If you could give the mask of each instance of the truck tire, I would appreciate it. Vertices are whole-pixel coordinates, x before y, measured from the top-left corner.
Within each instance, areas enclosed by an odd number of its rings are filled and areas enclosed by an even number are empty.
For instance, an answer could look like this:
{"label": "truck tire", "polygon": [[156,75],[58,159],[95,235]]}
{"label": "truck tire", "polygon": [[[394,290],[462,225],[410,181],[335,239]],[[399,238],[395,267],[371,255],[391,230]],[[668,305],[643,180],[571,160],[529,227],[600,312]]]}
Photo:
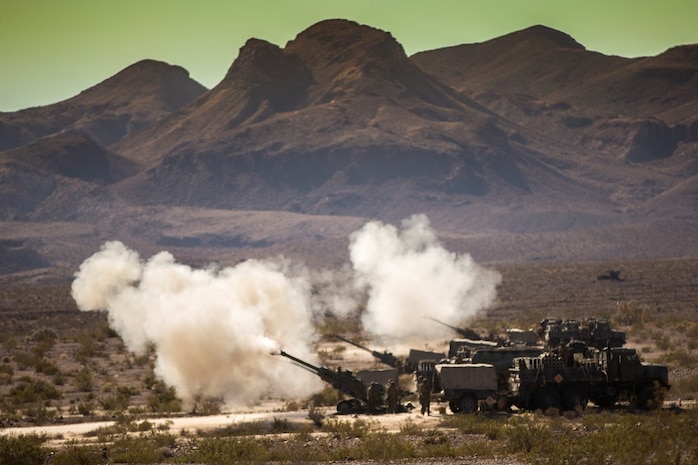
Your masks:
{"label": "truck tire", "polygon": [[603,391],[598,393],[592,400],[596,405],[602,408],[607,408],[612,406],[616,404],[618,400],[619,394],[617,389],[613,386],[606,386]]}
{"label": "truck tire", "polygon": [[555,388],[551,387],[544,387],[539,390],[536,396],[536,407],[541,410],[545,411],[551,408],[560,409],[561,407],[561,400],[559,392]]}
{"label": "truck tire", "polygon": [[451,400],[449,403],[449,407],[452,413],[456,414],[460,412],[460,406],[459,402],[455,400]]}
{"label": "truck tire", "polygon": [[646,410],[653,410],[661,407],[663,400],[663,393],[658,391],[655,387],[654,383],[648,382],[639,386],[634,397],[635,399],[635,405],[639,408]]}
{"label": "truck tire", "polygon": [[478,402],[476,398],[471,394],[464,394],[459,401],[460,412],[468,414],[476,412],[478,408]]}
{"label": "truck tire", "polygon": [[562,397],[563,407],[566,410],[576,410],[579,406],[583,411],[586,407],[588,402],[588,396],[587,389],[583,386],[569,386],[564,392]]}

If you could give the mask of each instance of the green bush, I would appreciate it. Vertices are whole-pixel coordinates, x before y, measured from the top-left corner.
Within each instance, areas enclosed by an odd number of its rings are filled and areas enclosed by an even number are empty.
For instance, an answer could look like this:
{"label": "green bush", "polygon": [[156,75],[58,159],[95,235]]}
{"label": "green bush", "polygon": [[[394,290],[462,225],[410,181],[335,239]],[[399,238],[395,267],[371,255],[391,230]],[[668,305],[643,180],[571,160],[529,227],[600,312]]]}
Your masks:
{"label": "green bush", "polygon": [[54,376],[59,374],[60,372],[59,368],[53,363],[45,358],[41,357],[36,363],[35,368],[36,373],[42,373],[49,376]]}
{"label": "green bush", "polygon": [[35,367],[37,363],[41,360],[41,356],[38,356],[35,354],[24,352],[17,352],[13,355],[13,359],[17,366],[18,370],[26,370]]}
{"label": "green bush", "polygon": [[43,328],[38,330],[32,334],[31,339],[33,342],[37,344],[37,351],[42,354],[54,347],[55,343],[58,338],[57,334],[52,330],[47,328]]}
{"label": "green bush", "polygon": [[322,391],[314,394],[307,399],[306,400],[303,405],[304,408],[309,408],[309,406],[313,406],[317,407],[324,406],[336,406],[339,401],[339,396],[337,390],[329,386],[325,386]]}
{"label": "green bush", "polygon": [[148,407],[150,411],[159,413],[172,412],[178,412],[182,410],[182,403],[181,399],[177,398],[175,389],[166,385],[163,381],[157,381],[152,388],[152,392],[147,401]]}
{"label": "green bush", "polygon": [[203,415],[211,415],[220,413],[222,407],[224,403],[222,398],[215,397],[211,397],[197,396],[194,400],[194,406],[192,410],[192,413]]}
{"label": "green bush", "polygon": [[110,463],[147,464],[162,463],[166,459],[172,455],[172,450],[176,443],[176,439],[172,434],[155,433],[149,432],[136,437],[125,436],[116,440],[109,448],[108,453]]}
{"label": "green bush", "polygon": [[52,458],[52,465],[92,465],[106,462],[105,461],[106,450],[96,446],[91,446],[81,445],[78,443],[70,443],[55,453],[55,454]]}
{"label": "green bush", "polygon": [[0,363],[0,384],[12,384],[12,378],[14,374],[14,369],[11,364],[7,363]]}
{"label": "green bush", "polygon": [[199,442],[195,450],[190,451],[182,457],[186,463],[203,463],[215,465],[219,464],[224,465],[243,462],[254,463],[266,463],[272,461],[272,444],[268,441],[264,439],[244,438],[206,438]]}
{"label": "green bush", "polygon": [[79,347],[76,356],[76,360],[83,363],[87,363],[90,358],[95,357],[99,354],[98,347],[97,343],[92,335],[88,333],[84,333],[78,336]]}
{"label": "green bush", "polygon": [[515,418],[502,428],[502,436],[505,440],[507,449],[512,453],[517,454],[522,452],[527,454],[534,453],[540,453],[552,439],[550,429],[538,418],[533,417],[531,418]]}
{"label": "green bush", "polygon": [[91,372],[87,366],[84,366],[76,375],[74,379],[75,384],[78,390],[85,392],[90,392],[93,388],[93,380]]}
{"label": "green bush", "polygon": [[47,451],[42,447],[45,437],[32,434],[30,435],[0,435],[0,465],[43,465],[45,462]]}
{"label": "green bush", "polygon": [[61,394],[54,386],[43,380],[27,377],[22,377],[18,383],[12,387],[8,394],[12,401],[18,404],[24,404],[50,400],[61,399]]}

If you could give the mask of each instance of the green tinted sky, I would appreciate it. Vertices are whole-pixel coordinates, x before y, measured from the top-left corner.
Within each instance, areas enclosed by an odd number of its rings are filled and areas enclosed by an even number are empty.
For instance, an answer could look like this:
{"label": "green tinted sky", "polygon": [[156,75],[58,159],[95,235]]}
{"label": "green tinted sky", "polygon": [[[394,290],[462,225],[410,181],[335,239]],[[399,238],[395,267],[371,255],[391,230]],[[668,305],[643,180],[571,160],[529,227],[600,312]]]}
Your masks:
{"label": "green tinted sky", "polygon": [[537,24],[543,24],[569,34],[589,50],[631,57],[656,55],[675,45],[698,43],[698,0],[588,0],[584,1],[520,0],[341,0],[260,0],[245,2],[236,1],[122,0],[3,0],[0,10],[0,112],[57,102],[70,97],[144,58],[151,58],[182,66],[199,82],[210,88],[219,82],[247,39],[253,36],[282,46],[310,25],[327,18],[344,18],[389,31],[403,46],[408,54],[447,46],[484,41]]}

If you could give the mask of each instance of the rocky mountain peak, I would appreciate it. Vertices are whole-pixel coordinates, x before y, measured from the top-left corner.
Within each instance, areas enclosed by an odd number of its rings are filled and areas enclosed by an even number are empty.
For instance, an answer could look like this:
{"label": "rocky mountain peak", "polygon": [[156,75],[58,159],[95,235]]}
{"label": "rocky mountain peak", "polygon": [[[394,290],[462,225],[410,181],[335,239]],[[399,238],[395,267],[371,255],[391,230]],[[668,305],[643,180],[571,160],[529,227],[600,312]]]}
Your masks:
{"label": "rocky mountain peak", "polygon": [[503,37],[505,38],[510,37],[522,42],[535,42],[541,45],[546,45],[549,47],[585,50],[586,48],[569,35],[556,29],[541,25],[536,25]]}
{"label": "rocky mountain peak", "polygon": [[206,91],[206,88],[191,79],[187,70],[180,66],[172,65],[159,61],[147,59],[137,62],[104,81],[84,91],[73,99],[80,101],[88,101],[92,104],[99,102],[107,103],[130,102],[136,99],[143,99],[154,100],[166,110],[173,110],[189,102],[197,96]]}
{"label": "rocky mountain peak", "polygon": [[285,51],[290,54],[297,55],[313,73],[315,79],[319,82],[336,79],[340,75],[346,77],[353,76],[358,79],[366,75],[382,74],[403,67],[408,60],[401,45],[387,32],[347,20],[333,19],[320,22],[306,29],[286,45]]}
{"label": "rocky mountain peak", "polygon": [[286,53],[279,47],[266,41],[252,38],[248,40],[240,50],[238,57],[231,66],[220,86],[224,87],[233,87],[250,94],[269,101],[278,110],[288,109],[302,98],[303,90],[311,81],[311,77],[303,62],[297,57]]}

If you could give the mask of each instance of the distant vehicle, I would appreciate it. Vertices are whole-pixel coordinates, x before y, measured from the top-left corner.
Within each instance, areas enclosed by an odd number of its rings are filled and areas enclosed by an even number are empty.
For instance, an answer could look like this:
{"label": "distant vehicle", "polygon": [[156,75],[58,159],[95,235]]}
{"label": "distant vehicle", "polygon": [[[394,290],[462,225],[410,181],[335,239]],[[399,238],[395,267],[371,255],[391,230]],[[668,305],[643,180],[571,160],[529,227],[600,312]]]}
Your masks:
{"label": "distant vehicle", "polygon": [[495,348],[500,346],[497,342],[484,340],[460,339],[453,339],[449,341],[448,359],[454,359],[460,356],[465,358],[469,357],[470,352],[480,349],[487,348]]}
{"label": "distant vehicle", "polygon": [[558,348],[562,342],[581,341],[594,348],[601,349],[608,347],[621,347],[625,345],[626,341],[626,337],[625,332],[612,329],[610,323],[604,319],[591,318],[581,321],[570,319],[558,319],[546,318],[539,323],[538,335],[545,343],[548,348],[553,349]]}
{"label": "distant vehicle", "polygon": [[507,339],[506,337],[505,345],[510,346],[517,346],[521,345],[528,346],[536,346],[539,342],[537,333],[532,329],[523,330],[523,329],[514,328],[506,330]]}
{"label": "distant vehicle", "polygon": [[623,281],[623,280],[620,276],[620,270],[609,270],[604,274],[597,275],[597,280],[604,280]]}

